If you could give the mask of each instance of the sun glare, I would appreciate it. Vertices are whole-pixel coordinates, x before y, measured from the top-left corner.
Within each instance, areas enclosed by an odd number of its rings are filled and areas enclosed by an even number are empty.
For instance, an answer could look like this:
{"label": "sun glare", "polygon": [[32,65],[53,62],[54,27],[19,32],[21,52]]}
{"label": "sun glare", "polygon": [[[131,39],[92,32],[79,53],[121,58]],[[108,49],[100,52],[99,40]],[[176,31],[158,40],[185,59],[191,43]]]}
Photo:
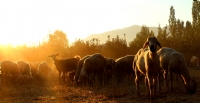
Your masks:
{"label": "sun glare", "polygon": [[[69,44],[73,42],[77,39],[84,39],[88,36],[92,34],[96,34],[105,32],[121,28],[128,27],[132,25],[138,25],[157,26],[158,22],[163,25],[167,24],[168,19],[170,3],[163,3],[157,0],[154,2],[146,1],[142,2],[134,0],[127,0],[119,1],[113,0],[97,1],[89,0],[83,1],[77,0],[68,1],[70,0],[52,1],[28,1],[21,2],[15,1],[6,1],[0,1],[0,10],[1,14],[0,21],[0,44],[3,45],[9,44],[14,46],[19,45],[27,44],[32,45],[36,45],[44,39],[47,34],[52,33],[56,30],[61,30],[66,33]],[[184,11],[184,16],[178,16],[181,17],[190,16],[191,19],[192,15],[186,15]],[[177,5],[176,10],[183,7],[181,6],[178,9]],[[175,15],[179,15],[180,11]],[[187,11],[188,13],[191,11]],[[162,10],[159,9],[162,8]]]}
{"label": "sun glare", "polygon": [[31,35],[22,37],[15,35],[17,36],[5,35],[7,36],[2,36],[0,39],[0,45],[4,45],[4,46],[8,45],[16,47],[16,46],[20,46],[24,45],[29,46],[35,46],[44,41],[46,39],[44,36],[43,38],[36,35],[34,36],[29,36]]}

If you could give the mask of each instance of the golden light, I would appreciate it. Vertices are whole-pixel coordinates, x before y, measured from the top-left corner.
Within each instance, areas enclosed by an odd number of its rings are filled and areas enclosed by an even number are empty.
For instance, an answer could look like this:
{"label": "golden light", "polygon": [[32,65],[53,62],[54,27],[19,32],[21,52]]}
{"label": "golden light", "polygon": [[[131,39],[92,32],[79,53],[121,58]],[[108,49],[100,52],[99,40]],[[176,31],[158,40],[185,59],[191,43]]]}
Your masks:
{"label": "golden light", "polygon": [[3,35],[2,37],[1,35],[0,41],[0,45],[5,45],[3,46],[9,45],[14,47],[23,45],[30,46],[35,46],[42,42],[46,39],[46,37],[42,37],[38,35],[33,36],[27,35],[29,36],[20,35],[22,36],[18,35]]}

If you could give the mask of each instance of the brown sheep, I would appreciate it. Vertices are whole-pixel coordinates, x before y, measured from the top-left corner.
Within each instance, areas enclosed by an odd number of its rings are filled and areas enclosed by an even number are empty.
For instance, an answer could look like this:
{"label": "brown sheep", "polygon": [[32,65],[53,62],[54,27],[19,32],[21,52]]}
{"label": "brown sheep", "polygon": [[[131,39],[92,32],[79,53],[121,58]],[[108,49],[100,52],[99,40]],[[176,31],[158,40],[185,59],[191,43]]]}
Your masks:
{"label": "brown sheep", "polygon": [[7,84],[9,78],[11,77],[11,80],[15,82],[14,83],[20,84],[23,83],[24,79],[24,78],[20,71],[18,67],[18,64],[12,61],[8,60],[5,60],[1,62],[1,71],[2,81],[1,79],[2,85],[6,85],[6,82]]}
{"label": "brown sheep", "polygon": [[[171,48],[164,47],[157,51],[157,52],[159,56],[160,63],[160,67],[164,70],[164,74],[163,74],[165,79],[166,85],[168,91],[170,90],[171,94],[172,92],[172,87],[173,75],[172,75],[173,73],[178,74],[180,75],[184,83],[186,89],[188,93],[195,93],[196,89],[196,83],[191,77],[189,73],[188,67],[185,59],[182,53],[178,52]],[[168,73],[169,71],[170,81],[170,88],[169,88],[167,79]]]}
{"label": "brown sheep", "polygon": [[31,72],[30,66],[27,62],[23,61],[17,61],[18,66],[21,73],[24,77],[27,77],[27,81],[32,82],[34,80]]}
{"label": "brown sheep", "polygon": [[108,76],[108,83],[111,83],[111,80],[113,72],[114,67],[116,63],[114,59],[113,58],[109,58],[105,57],[106,62],[107,66],[106,64],[107,76],[108,74],[107,78]]}
{"label": "brown sheep", "polygon": [[[133,68],[135,71],[135,75],[136,75],[135,79],[136,87],[136,91],[137,95],[140,95],[139,90],[139,79],[141,74],[143,74],[145,77],[145,83],[147,87],[148,96],[149,96],[151,101],[156,98],[156,87],[157,79],[159,72],[159,59],[156,51],[157,49],[157,44],[160,48],[161,46],[156,37],[152,36],[150,37],[148,37],[146,42],[144,44],[143,49],[140,49],[135,56],[133,63]],[[147,46],[148,44],[148,48],[144,48]]]}
{"label": "brown sheep", "polygon": [[71,82],[74,82],[75,79],[74,78],[76,73],[74,69],[73,71],[68,72],[68,74],[67,74]]}
{"label": "brown sheep", "polygon": [[82,70],[81,68],[80,78],[80,82],[83,82],[83,80],[87,79],[87,83],[91,83],[94,87],[95,84],[97,84],[97,86],[104,86],[104,84],[108,84],[107,71],[106,67],[107,65],[106,61],[103,55],[99,53],[94,53],[96,54],[91,55],[89,58],[85,59],[83,66]]}
{"label": "brown sheep", "polygon": [[79,84],[79,81],[80,73],[84,63],[84,60],[90,57],[92,55],[89,55],[85,56],[79,60],[77,66],[76,70],[75,79],[76,83]]}
{"label": "brown sheep", "polygon": [[114,66],[113,73],[112,73],[114,78],[112,79],[116,79],[117,84],[118,83],[122,83],[122,79],[125,78],[129,79],[133,76],[135,75],[134,72],[133,68],[132,67],[133,65],[134,55],[127,55],[123,57],[121,57],[115,60],[116,62]]}
{"label": "brown sheep", "polygon": [[36,75],[38,68],[39,64],[43,62],[41,61],[37,61],[39,62],[28,62],[30,66],[32,75],[34,79],[36,76]]}
{"label": "brown sheep", "polygon": [[80,60],[80,57],[76,56],[78,57],[69,58],[65,59],[59,59],[59,60],[55,57],[59,55],[60,54],[53,54],[47,57],[51,57],[52,58],[57,69],[59,74],[59,84],[61,84],[61,79],[60,81],[61,75],[62,72],[63,74],[62,73],[63,77],[63,81],[65,81],[65,73],[68,73],[70,71],[76,70],[78,61]]}
{"label": "brown sheep", "polygon": [[195,56],[192,56],[191,60],[190,61],[190,67],[193,69],[199,69],[200,68],[199,63],[199,58]]}
{"label": "brown sheep", "polygon": [[51,74],[52,72],[52,68],[49,67],[47,63],[47,62],[44,61],[40,63],[37,70],[36,76],[37,80],[43,80],[41,81],[46,80],[50,79]]}

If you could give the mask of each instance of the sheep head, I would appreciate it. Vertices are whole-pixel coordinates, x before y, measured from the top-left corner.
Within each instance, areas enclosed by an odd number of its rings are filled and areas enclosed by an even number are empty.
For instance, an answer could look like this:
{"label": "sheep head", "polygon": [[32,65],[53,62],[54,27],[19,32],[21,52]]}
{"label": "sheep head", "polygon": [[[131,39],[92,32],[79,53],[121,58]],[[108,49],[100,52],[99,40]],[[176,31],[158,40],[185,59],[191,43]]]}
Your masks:
{"label": "sheep head", "polygon": [[161,44],[159,42],[156,37],[152,36],[150,36],[150,38],[149,36],[143,46],[143,48],[147,48],[146,47],[148,44],[148,48],[149,48],[151,52],[155,52],[157,48],[157,44],[161,49]]}
{"label": "sheep head", "polygon": [[196,85],[197,83],[193,80],[191,79],[188,84],[185,85],[186,89],[189,94],[194,94],[196,91]]}
{"label": "sheep head", "polygon": [[75,58],[79,61],[81,58],[79,55],[77,55],[73,57]]}
{"label": "sheep head", "polygon": [[51,55],[47,56],[49,57],[55,57],[59,55],[60,54],[53,54]]}
{"label": "sheep head", "polygon": [[51,54],[53,55],[49,55],[48,57],[52,57],[53,60],[57,60],[56,57],[57,56],[60,54]]}

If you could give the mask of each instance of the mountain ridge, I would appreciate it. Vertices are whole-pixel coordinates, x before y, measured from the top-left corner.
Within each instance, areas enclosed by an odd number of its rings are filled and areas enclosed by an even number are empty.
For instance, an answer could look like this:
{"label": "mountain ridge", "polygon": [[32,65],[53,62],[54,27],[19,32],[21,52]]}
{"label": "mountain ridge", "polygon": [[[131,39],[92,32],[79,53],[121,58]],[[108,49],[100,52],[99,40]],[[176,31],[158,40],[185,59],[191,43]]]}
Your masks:
{"label": "mountain ridge", "polygon": [[[133,41],[136,36],[137,33],[141,31],[142,26],[136,25],[131,25],[133,26],[125,27],[120,29],[116,29],[112,30],[97,34],[92,34],[87,37],[84,39],[82,40],[86,41],[90,40],[94,38],[98,38],[100,40],[100,44],[107,42],[105,41],[108,40],[108,35],[110,35],[110,39],[115,38],[116,38],[117,34],[119,37],[120,38],[125,38],[128,44],[129,42]],[[148,29],[153,31],[156,36],[158,32],[158,27],[148,27],[150,28]],[[125,37],[124,36],[125,33]]]}

